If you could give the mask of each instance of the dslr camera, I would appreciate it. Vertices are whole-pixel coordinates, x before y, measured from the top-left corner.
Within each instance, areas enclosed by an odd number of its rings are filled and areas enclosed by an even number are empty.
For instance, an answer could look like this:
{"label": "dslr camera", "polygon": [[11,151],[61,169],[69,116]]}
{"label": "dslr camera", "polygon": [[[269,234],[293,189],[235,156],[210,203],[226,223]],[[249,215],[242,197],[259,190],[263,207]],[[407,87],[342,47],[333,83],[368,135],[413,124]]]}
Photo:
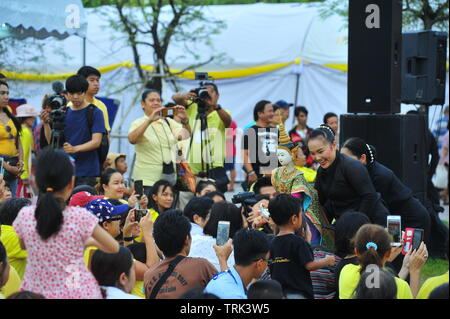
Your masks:
{"label": "dslr camera", "polygon": [[255,193],[253,192],[240,192],[232,197],[232,203],[235,204],[241,204],[244,209],[244,213],[245,217],[248,217],[250,212],[252,211],[252,206],[256,204],[258,202],[256,198],[255,197]]}
{"label": "dslr camera", "polygon": [[200,87],[197,88],[192,91],[198,96],[194,99],[194,101],[198,106],[198,113],[203,115],[205,114],[207,110],[207,106],[206,105],[205,100],[210,98],[210,96],[206,87],[205,86],[203,81],[205,81],[209,79],[208,73],[204,72],[196,72],[195,75],[195,80],[201,81],[200,82]]}
{"label": "dslr camera", "polygon": [[66,108],[67,102],[66,98],[62,94],[64,89],[64,85],[58,81],[52,83],[52,87],[54,94],[49,97],[49,105],[51,108],[50,117],[52,124],[52,143],[51,143],[54,148],[62,148],[64,141],[63,135],[65,123],[65,118],[67,110]]}

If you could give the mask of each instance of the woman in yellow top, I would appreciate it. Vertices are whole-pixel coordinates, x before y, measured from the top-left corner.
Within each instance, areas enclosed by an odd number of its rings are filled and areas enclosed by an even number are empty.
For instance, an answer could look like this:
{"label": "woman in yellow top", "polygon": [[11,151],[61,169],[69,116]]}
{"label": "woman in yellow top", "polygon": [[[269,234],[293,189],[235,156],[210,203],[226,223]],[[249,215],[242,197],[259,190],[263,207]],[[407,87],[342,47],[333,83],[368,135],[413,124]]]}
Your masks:
{"label": "woman in yellow top", "polygon": [[166,179],[174,186],[176,182],[176,169],[175,165],[177,152],[177,146],[178,141],[189,138],[190,134],[189,120],[184,107],[180,106],[175,106],[173,119],[169,117],[164,117],[161,97],[158,91],[154,90],[146,90],[142,95],[141,105],[145,114],[146,115],[134,121],[130,127],[128,137],[130,143],[135,145],[136,159],[133,174],[135,180],[143,180],[144,192],[148,196],[153,185],[160,179]]}
{"label": "woman in yellow top", "polygon": [[19,184],[18,187],[17,196],[27,198],[31,198],[31,193],[30,180],[31,174],[32,152],[34,148],[34,141],[32,129],[35,123],[36,117],[40,115],[33,106],[29,104],[24,104],[19,106],[16,110],[16,116],[21,124],[22,128],[22,131],[20,135],[22,145],[23,153],[23,159],[24,163],[23,168],[23,172],[20,176]]}
{"label": "woman in yellow top", "polygon": [[9,87],[7,83],[0,80],[0,158],[3,158],[3,168],[2,172],[4,180],[8,185],[14,197],[16,195],[17,187],[17,178],[21,173],[23,166],[23,154],[20,139],[21,126],[18,120],[12,113],[8,105],[9,97]]}
{"label": "woman in yellow top", "polygon": [[[339,299],[350,299],[355,297],[355,291],[360,280],[361,274],[366,271],[373,272],[376,267],[383,268],[388,260],[393,260],[402,251],[402,246],[396,247],[391,247],[391,239],[389,234],[383,227],[373,224],[366,224],[361,227],[356,234],[354,239],[355,253],[358,259],[359,265],[349,264],[342,269],[339,279]],[[427,253],[425,245],[423,241],[418,250],[410,253],[409,268],[411,289],[405,280],[395,277],[395,281],[397,288],[397,299],[413,299],[418,291],[420,276],[420,271],[426,260]],[[376,272],[373,277],[369,282],[376,284]]]}

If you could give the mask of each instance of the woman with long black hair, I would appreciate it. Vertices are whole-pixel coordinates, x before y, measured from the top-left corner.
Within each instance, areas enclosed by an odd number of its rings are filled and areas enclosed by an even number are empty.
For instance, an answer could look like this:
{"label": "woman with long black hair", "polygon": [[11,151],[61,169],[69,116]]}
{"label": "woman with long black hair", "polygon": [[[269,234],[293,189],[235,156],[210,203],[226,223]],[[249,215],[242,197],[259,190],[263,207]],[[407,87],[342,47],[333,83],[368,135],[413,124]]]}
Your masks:
{"label": "woman with long black hair", "polygon": [[8,105],[9,97],[9,87],[7,83],[1,80],[0,81],[0,156],[3,160],[4,175],[3,178],[8,185],[14,197],[16,194],[18,182],[18,176],[21,174],[23,166],[23,153],[20,139],[21,125],[17,119],[12,113]]}
{"label": "woman with long black hair", "polygon": [[372,223],[386,226],[386,217],[389,213],[375,189],[365,166],[356,160],[338,152],[333,130],[328,125],[321,125],[319,128],[314,130],[310,135],[308,143],[308,147],[314,159],[320,166],[318,170],[315,185],[318,192],[319,200],[325,211],[330,221],[337,219],[344,213],[348,211],[358,211],[367,215]]}
{"label": "woman with long black hair", "polygon": [[344,142],[341,153],[353,158],[365,165],[369,173],[372,182],[376,190],[381,196],[390,213],[394,215],[399,215],[402,217],[401,222],[402,228],[419,228],[424,229],[425,239],[425,243],[429,246],[430,226],[430,217],[426,209],[413,195],[411,189],[404,185],[394,173],[394,172],[376,160],[376,153],[374,147],[366,143],[363,139],[357,137],[353,137]]}

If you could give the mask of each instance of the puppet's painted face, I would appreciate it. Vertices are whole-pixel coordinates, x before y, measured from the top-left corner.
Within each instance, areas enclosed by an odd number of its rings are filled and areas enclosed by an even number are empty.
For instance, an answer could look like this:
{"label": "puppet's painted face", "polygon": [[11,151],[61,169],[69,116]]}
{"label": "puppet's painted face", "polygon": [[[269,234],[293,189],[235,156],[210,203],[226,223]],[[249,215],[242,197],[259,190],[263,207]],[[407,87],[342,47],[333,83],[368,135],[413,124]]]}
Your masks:
{"label": "puppet's painted face", "polygon": [[287,150],[283,149],[278,149],[277,152],[277,156],[279,161],[282,166],[286,166],[287,165],[293,161],[291,154]]}

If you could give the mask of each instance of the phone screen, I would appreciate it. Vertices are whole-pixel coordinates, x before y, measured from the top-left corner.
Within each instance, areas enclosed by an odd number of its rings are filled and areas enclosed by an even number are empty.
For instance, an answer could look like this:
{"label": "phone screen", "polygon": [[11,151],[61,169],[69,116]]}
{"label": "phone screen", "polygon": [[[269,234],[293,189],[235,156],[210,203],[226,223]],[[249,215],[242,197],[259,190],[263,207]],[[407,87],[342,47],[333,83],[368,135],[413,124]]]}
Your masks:
{"label": "phone screen", "polygon": [[412,249],[418,250],[417,249],[419,248],[421,241],[422,243],[423,237],[423,230],[421,229],[415,229],[413,239],[413,245]]}
{"label": "phone screen", "polygon": [[217,231],[216,245],[218,246],[222,246],[227,242],[229,238],[230,222],[226,221],[219,221]]}
{"label": "phone screen", "polygon": [[396,218],[389,218],[388,216],[388,230],[389,234],[392,236],[392,241],[391,245],[396,246],[402,245],[401,244],[401,222],[400,217]]}
{"label": "phone screen", "polygon": [[143,181],[141,180],[137,180],[134,182],[135,190],[135,191],[137,195],[142,196],[143,194]]}
{"label": "phone screen", "polygon": [[135,212],[135,222],[140,222],[141,218],[145,216],[147,214],[147,210],[145,209],[136,209]]}

